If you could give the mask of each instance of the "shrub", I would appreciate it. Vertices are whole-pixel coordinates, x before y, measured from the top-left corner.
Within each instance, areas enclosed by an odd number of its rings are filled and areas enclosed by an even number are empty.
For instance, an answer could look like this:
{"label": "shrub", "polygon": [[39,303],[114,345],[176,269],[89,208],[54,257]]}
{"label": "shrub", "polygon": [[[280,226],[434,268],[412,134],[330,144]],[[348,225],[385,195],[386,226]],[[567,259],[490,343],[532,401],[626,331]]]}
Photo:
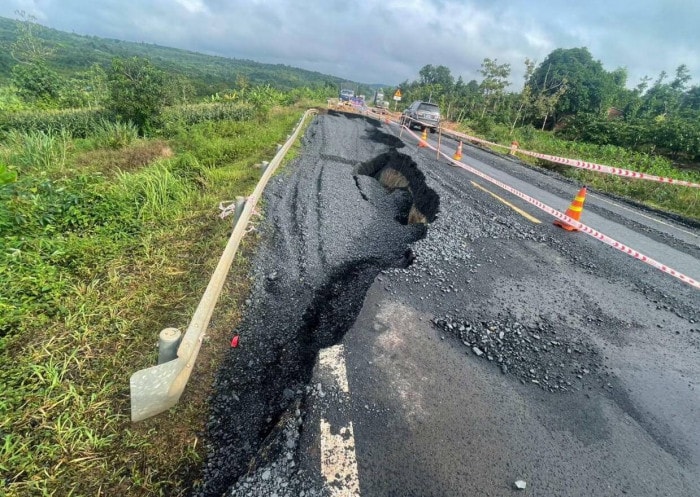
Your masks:
{"label": "shrub", "polygon": [[123,123],[102,119],[96,128],[94,134],[95,141],[98,146],[106,148],[119,149],[128,146],[138,138],[138,129],[133,123],[129,122]]}

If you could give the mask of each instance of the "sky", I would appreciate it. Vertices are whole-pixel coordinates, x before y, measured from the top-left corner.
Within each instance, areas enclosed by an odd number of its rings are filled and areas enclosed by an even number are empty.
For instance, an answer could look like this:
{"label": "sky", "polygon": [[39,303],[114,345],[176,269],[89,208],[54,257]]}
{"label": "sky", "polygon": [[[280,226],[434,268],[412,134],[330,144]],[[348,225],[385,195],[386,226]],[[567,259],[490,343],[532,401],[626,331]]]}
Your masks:
{"label": "sky", "polygon": [[680,64],[687,64],[695,86],[700,82],[700,0],[311,0],[0,0],[0,16],[17,18],[16,10],[35,16],[40,24],[64,31],[130,41],[151,43],[215,55],[293,66],[364,83],[393,85],[417,79],[419,70],[427,64],[447,66],[455,78],[461,76],[465,82],[482,79],[478,71],[485,57],[511,64],[511,89],[517,91],[522,87],[525,57],[541,63],[553,49],[586,47],[608,72],[622,66],[628,70],[627,87],[634,87],[645,74],[655,80],[663,70],[672,75]]}

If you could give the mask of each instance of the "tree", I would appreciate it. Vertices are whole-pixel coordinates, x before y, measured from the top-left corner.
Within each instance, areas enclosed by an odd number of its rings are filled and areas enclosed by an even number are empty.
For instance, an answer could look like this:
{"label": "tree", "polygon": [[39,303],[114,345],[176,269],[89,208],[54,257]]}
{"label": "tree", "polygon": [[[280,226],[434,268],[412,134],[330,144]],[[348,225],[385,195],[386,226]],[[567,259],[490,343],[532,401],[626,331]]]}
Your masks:
{"label": "tree", "polygon": [[529,83],[534,72],[535,63],[527,57],[524,62],[526,68],[524,77],[525,81],[523,89],[518,98],[518,106],[515,117],[511,126],[511,135],[513,132],[515,127],[523,112],[532,106],[532,101],[533,95],[532,88]]}
{"label": "tree", "polygon": [[633,90],[629,90],[623,94],[622,102],[624,110],[624,117],[626,121],[632,121],[637,118],[638,115],[643,103],[642,97],[649,86],[651,79],[650,77],[645,75]]}
{"label": "tree", "polygon": [[178,104],[188,104],[195,97],[195,88],[192,82],[189,78],[182,76],[176,76],[170,78],[167,90],[170,96],[169,100]]}
{"label": "tree", "polygon": [[691,78],[688,68],[685,64],[681,64],[676,70],[675,78],[670,82],[666,84],[667,73],[663,70],[657,79],[642,98],[643,102],[639,113],[644,117],[671,116],[677,116],[687,101],[687,95],[686,91]]}
{"label": "tree", "polygon": [[606,72],[600,61],[594,60],[587,48],[557,49],[550,53],[535,71],[532,77],[531,86],[551,95],[556,93],[566,80],[567,91],[561,95],[554,109],[556,115],[568,115],[580,113],[602,114],[615,100],[624,87],[627,72],[623,69],[618,69],[612,72]]}
{"label": "tree", "polygon": [[544,77],[543,86],[536,91],[533,97],[533,106],[535,115],[539,118],[542,118],[542,124],[541,128],[544,132],[548,117],[553,114],[559,101],[567,89],[567,79],[565,78],[554,82],[548,81],[549,69]]}
{"label": "tree", "polygon": [[454,85],[454,79],[449,68],[441,65],[435,67],[429,64],[419,70],[420,82],[421,85],[432,85],[441,87],[446,93],[451,92]]}
{"label": "tree", "polygon": [[18,90],[18,94],[27,102],[49,105],[53,105],[58,98],[65,82],[43,61],[26,64],[17,64],[12,68],[13,81]]}
{"label": "tree", "polygon": [[490,105],[492,111],[496,110],[498,103],[504,96],[504,90],[511,84],[508,80],[511,71],[510,64],[498,64],[496,59],[484,58],[479,72],[485,77],[480,85],[481,92],[484,98],[484,104],[481,116],[482,118]]}
{"label": "tree", "polygon": [[567,88],[565,78],[553,93],[544,91],[539,93],[536,97],[534,102],[534,106],[537,117],[542,118],[542,124],[541,128],[544,132],[548,117],[553,114],[560,99],[566,92]]}
{"label": "tree", "polygon": [[676,76],[670,84],[671,89],[677,92],[682,92],[686,90],[687,86],[691,79],[691,76],[688,67],[684,64],[682,64],[676,68]]}
{"label": "tree", "polygon": [[15,61],[21,64],[32,64],[45,62],[53,54],[54,50],[46,46],[38,34],[44,28],[36,23],[36,17],[28,14],[23,11],[16,11],[16,13],[21,20],[18,24],[19,35],[15,41],[10,45],[10,54]]}
{"label": "tree", "polygon": [[696,112],[700,111],[700,86],[694,86],[685,93],[683,101],[683,108],[688,111],[692,111]]}
{"label": "tree", "polygon": [[110,95],[107,107],[114,112],[120,120],[133,122],[143,132],[149,129],[167,101],[168,94],[165,73],[154,67],[149,60],[137,57],[127,59],[115,58],[108,76],[108,83]]}
{"label": "tree", "polygon": [[64,84],[62,78],[48,66],[47,60],[53,53],[53,49],[46,47],[42,39],[38,37],[38,32],[43,28],[36,23],[36,18],[21,11],[16,11],[17,15],[23,20],[18,23],[19,36],[10,46],[10,53],[16,63],[12,70],[13,82],[18,90],[18,94],[27,102],[53,105],[58,100],[61,89]]}
{"label": "tree", "polygon": [[103,106],[107,100],[108,95],[107,82],[107,74],[99,64],[94,64],[86,71],[82,71],[75,74],[72,78],[65,80],[64,84],[60,92],[60,102],[62,107],[67,107],[72,108],[79,107],[98,108]]}

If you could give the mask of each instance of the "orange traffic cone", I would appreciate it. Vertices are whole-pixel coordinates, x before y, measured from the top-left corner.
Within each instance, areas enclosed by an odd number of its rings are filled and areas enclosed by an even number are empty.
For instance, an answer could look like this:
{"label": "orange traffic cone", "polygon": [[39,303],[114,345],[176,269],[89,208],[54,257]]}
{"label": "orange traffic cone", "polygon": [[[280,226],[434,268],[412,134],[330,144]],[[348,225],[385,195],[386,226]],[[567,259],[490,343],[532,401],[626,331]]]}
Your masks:
{"label": "orange traffic cone", "polygon": [[[587,186],[583,186],[577,194],[570,206],[565,213],[567,216],[579,222],[582,211],[587,190]],[[558,226],[568,231],[578,231],[578,229],[568,224],[561,220],[558,219],[554,221],[554,225]]]}
{"label": "orange traffic cone", "polygon": [[462,156],[462,142],[460,141],[457,149],[453,157],[454,160],[461,160]]}
{"label": "orange traffic cone", "polygon": [[427,130],[428,129],[424,128],[420,139],[418,145],[419,148],[427,147]]}

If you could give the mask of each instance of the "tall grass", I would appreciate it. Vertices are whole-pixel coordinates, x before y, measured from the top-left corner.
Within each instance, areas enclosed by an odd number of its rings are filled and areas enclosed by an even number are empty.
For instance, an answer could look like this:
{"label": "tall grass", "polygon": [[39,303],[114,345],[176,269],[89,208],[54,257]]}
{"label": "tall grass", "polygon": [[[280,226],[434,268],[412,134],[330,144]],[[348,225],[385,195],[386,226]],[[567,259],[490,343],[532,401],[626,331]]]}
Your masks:
{"label": "tall grass", "polygon": [[183,179],[173,174],[167,166],[168,162],[160,161],[156,165],[135,173],[123,173],[119,175],[117,188],[121,190],[122,195],[130,195],[139,207],[139,218],[145,221],[160,221],[179,218],[183,211],[183,207],[193,192],[193,188]]}
{"label": "tall grass", "polygon": [[115,149],[119,149],[127,146],[134,142],[138,137],[138,128],[134,123],[130,122],[125,123],[103,119],[97,125],[93,134],[93,139],[98,147]]}
{"label": "tall grass", "polygon": [[7,133],[5,150],[6,160],[22,169],[32,169],[49,170],[55,168],[62,169],[65,165],[69,146],[71,142],[71,137],[69,132],[63,128],[58,131],[29,131],[25,132],[13,130]]}

